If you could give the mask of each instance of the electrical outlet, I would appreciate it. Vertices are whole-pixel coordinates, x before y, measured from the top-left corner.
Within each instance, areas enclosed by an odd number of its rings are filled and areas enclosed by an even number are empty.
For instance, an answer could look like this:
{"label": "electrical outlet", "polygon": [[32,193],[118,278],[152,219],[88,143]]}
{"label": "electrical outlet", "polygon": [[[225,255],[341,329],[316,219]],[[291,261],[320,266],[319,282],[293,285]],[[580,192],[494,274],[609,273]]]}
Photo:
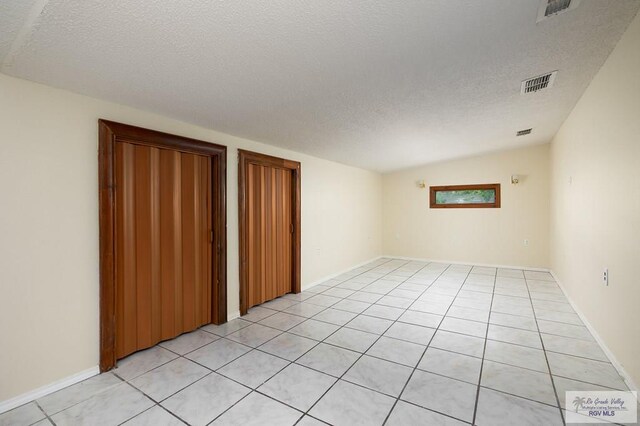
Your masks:
{"label": "electrical outlet", "polygon": [[602,280],[604,285],[607,286],[609,285],[609,277],[608,268],[605,268],[603,271]]}

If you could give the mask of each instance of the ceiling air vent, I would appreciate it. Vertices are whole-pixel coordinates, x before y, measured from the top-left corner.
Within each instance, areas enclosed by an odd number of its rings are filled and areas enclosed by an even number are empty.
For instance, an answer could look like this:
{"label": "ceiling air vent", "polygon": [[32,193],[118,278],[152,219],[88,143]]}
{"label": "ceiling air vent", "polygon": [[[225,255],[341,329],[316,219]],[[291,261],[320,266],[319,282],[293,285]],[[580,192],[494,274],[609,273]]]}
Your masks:
{"label": "ceiling air vent", "polygon": [[528,79],[522,82],[521,87],[521,93],[524,94],[534,93],[551,87],[553,85],[557,72],[556,70],[552,72],[548,73]]}
{"label": "ceiling air vent", "polygon": [[525,129],[517,131],[516,136],[522,136],[530,134],[532,132],[532,128],[528,128],[530,129]]}
{"label": "ceiling air vent", "polygon": [[573,9],[578,6],[580,0],[540,0],[540,3],[538,13],[537,22],[566,11]]}

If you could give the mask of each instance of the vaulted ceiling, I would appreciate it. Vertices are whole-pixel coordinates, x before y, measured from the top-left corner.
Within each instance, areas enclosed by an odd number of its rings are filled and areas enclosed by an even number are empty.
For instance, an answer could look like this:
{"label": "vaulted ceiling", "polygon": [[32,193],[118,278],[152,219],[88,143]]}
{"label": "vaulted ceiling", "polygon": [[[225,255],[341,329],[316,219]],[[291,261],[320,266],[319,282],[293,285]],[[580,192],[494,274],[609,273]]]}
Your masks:
{"label": "vaulted ceiling", "polygon": [[[144,109],[220,131],[344,163],[383,172],[441,160],[550,141],[608,55],[640,7],[639,0],[582,0],[576,8],[537,22],[539,0],[364,1],[288,0],[252,1],[210,0],[110,0],[4,0],[0,5],[0,70],[7,74]],[[538,93],[521,95],[521,80],[558,69],[554,86]],[[516,137],[516,130],[534,128],[529,136]]]}

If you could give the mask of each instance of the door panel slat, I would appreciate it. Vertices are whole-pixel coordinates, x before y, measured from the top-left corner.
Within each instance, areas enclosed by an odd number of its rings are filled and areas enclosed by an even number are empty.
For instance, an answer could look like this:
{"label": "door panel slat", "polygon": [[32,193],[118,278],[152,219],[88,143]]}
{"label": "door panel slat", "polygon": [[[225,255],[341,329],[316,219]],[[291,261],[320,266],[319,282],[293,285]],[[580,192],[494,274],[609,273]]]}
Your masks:
{"label": "door panel slat", "polygon": [[[177,261],[176,233],[172,232],[174,228],[176,217],[174,207],[176,198],[179,194],[175,187],[176,181],[176,167],[175,160],[178,155],[172,151],[160,150],[160,168],[162,172],[159,177],[160,181],[159,185],[164,189],[160,202],[160,269],[161,293],[166,294],[173,293],[178,282],[177,269],[178,271]],[[175,333],[175,323],[176,307],[173,299],[168,297],[162,297],[161,304],[161,320],[162,328],[161,339],[167,339]]]}
{"label": "door panel slat", "polygon": [[159,180],[160,170],[160,163],[159,158],[160,154],[160,150],[156,148],[150,148],[150,174],[149,178],[150,184],[150,215],[149,219],[150,233],[150,291],[151,307],[150,330],[150,342],[156,342],[162,340],[162,291],[160,275],[160,251],[161,247],[160,208],[160,184]]}

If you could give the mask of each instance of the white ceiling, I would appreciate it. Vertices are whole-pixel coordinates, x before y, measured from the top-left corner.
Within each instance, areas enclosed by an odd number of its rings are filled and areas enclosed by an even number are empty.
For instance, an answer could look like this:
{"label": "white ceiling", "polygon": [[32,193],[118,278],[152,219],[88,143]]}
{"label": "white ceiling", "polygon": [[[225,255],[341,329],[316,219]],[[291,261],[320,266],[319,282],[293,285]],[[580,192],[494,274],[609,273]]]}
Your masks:
{"label": "white ceiling", "polygon": [[[224,0],[142,1],[120,0],[2,0],[0,8],[0,70],[4,73],[159,113],[210,128],[348,164],[384,172],[440,160],[549,141],[615,45],[640,6],[638,0],[584,0],[574,9],[536,24],[539,0],[470,0],[428,1],[300,0],[238,1]],[[524,96],[519,93],[521,80],[558,69],[554,87],[545,92]],[[516,130],[533,127],[532,135],[516,138]]]}
{"label": "white ceiling", "polygon": [[15,41],[16,48],[24,40],[25,34],[19,34],[23,29],[27,31],[29,25],[28,21],[30,12],[34,9],[35,0],[25,0],[21,1],[0,1],[0,63],[10,52]]}

